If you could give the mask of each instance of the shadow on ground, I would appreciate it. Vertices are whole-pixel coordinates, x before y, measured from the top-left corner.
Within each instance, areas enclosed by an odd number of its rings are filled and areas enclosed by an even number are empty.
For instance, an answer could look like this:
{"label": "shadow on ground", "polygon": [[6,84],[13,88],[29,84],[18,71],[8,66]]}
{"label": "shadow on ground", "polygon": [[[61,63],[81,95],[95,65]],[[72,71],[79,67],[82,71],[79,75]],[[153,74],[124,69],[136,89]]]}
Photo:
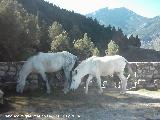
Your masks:
{"label": "shadow on ground", "polygon": [[[117,119],[121,120],[136,119],[142,120],[151,119],[160,119],[160,99],[154,99],[146,98],[134,95],[135,96],[129,95],[131,94],[121,95],[118,90],[110,90],[104,89],[104,93],[101,95],[97,93],[97,88],[89,88],[89,92],[87,96],[84,92],[84,89],[81,88],[74,92],[69,92],[68,94],[64,94],[61,90],[53,90],[52,94],[48,95],[43,91],[34,91],[21,94],[11,93],[6,96],[5,97],[6,101],[6,105],[0,106],[1,111],[0,117],[4,119],[10,119],[5,116],[8,115],[12,115],[10,118],[15,119],[13,115],[21,115],[16,118],[16,119],[19,118],[19,119],[26,118],[25,114],[30,115],[32,115],[27,118],[32,119],[61,119],[73,120],[78,119],[85,120],[83,119],[94,120],[98,120],[96,119],[103,120],[112,120]],[[39,117],[35,116],[39,114]]]}

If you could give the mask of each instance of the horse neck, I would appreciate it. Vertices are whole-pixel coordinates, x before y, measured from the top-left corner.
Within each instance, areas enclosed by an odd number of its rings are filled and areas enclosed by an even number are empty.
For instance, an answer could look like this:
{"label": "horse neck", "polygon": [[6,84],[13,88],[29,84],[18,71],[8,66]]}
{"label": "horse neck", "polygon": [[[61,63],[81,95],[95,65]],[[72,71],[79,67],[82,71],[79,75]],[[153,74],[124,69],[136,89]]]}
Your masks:
{"label": "horse neck", "polygon": [[81,68],[79,70],[79,77],[81,78],[88,74],[89,74],[89,70],[88,65],[83,65],[85,66],[81,66]]}
{"label": "horse neck", "polygon": [[32,66],[31,61],[27,61],[23,66],[19,73],[19,82],[25,81],[27,77],[32,71]]}

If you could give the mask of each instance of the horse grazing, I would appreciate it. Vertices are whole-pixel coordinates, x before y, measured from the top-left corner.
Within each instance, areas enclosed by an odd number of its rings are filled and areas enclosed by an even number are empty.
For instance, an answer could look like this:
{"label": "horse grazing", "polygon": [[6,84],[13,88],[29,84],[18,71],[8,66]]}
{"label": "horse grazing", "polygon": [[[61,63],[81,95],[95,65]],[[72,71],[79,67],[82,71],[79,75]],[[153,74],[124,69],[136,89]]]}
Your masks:
{"label": "horse grazing", "polygon": [[64,72],[66,79],[64,87],[64,93],[67,93],[69,89],[70,85],[69,84],[70,77],[70,73],[78,57],[66,51],[62,51],[64,52],[50,53],[44,53],[40,52],[39,54],[32,57],[28,59],[26,63],[23,66],[19,73],[18,82],[16,89],[16,91],[22,93],[25,85],[25,81],[27,77],[31,72],[38,73],[42,76],[43,79],[46,83],[47,93],[51,93],[50,88],[47,77],[46,76],[45,72],[55,72],[60,70],[64,70]]}
{"label": "horse grazing", "polygon": [[110,75],[117,74],[121,81],[121,85],[122,91],[120,92],[124,93],[126,92],[127,80],[127,78],[123,75],[125,66],[127,66],[129,72],[133,77],[133,72],[130,65],[127,60],[123,57],[118,55],[113,55],[115,56],[109,56],[99,57],[93,56],[83,61],[76,67],[72,73],[72,80],[71,84],[70,89],[74,90],[77,89],[80,84],[81,80],[85,75],[89,75],[89,76],[86,82],[86,87],[85,92],[87,95],[88,91],[88,85],[90,81],[93,77],[96,77],[98,85],[100,89],[99,93],[102,93],[103,91],[101,85],[101,80],[100,76],[106,76]]}

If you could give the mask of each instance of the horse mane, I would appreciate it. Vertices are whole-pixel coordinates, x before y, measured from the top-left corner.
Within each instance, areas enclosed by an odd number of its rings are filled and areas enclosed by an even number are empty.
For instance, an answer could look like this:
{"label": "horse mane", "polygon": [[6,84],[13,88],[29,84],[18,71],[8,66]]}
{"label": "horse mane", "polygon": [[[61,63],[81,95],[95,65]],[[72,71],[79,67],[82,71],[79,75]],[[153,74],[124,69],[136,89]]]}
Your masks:
{"label": "horse mane", "polygon": [[69,55],[76,56],[71,53],[67,51],[63,51],[61,52],[56,52],[59,53],[63,53],[65,55]]}

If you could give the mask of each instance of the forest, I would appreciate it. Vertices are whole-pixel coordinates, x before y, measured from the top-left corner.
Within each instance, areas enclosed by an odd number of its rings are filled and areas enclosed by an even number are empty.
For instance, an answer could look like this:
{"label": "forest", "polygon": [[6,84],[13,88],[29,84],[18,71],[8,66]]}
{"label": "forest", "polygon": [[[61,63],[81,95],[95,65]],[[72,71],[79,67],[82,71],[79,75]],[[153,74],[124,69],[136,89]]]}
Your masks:
{"label": "forest", "polygon": [[[136,52],[133,50],[139,50],[138,52],[139,54],[141,44],[140,39],[136,36],[131,35],[130,37],[126,36],[120,28],[116,28],[110,25],[106,27],[102,25],[100,25],[96,19],[92,19],[76,13],[62,9],[50,3],[46,2],[42,0],[0,0],[0,61],[20,61],[25,60],[29,57],[40,52],[56,52],[65,50],[77,55],[82,59],[93,55],[97,55],[101,56],[105,55],[105,51],[108,47],[108,43],[112,40],[119,46],[119,54],[126,56],[132,61],[134,60],[128,57],[126,51],[130,51],[129,54]],[[159,59],[160,54],[152,50],[148,50],[148,53],[151,53],[151,58],[155,58],[155,60]],[[136,60],[143,61],[145,59],[135,56]]]}

